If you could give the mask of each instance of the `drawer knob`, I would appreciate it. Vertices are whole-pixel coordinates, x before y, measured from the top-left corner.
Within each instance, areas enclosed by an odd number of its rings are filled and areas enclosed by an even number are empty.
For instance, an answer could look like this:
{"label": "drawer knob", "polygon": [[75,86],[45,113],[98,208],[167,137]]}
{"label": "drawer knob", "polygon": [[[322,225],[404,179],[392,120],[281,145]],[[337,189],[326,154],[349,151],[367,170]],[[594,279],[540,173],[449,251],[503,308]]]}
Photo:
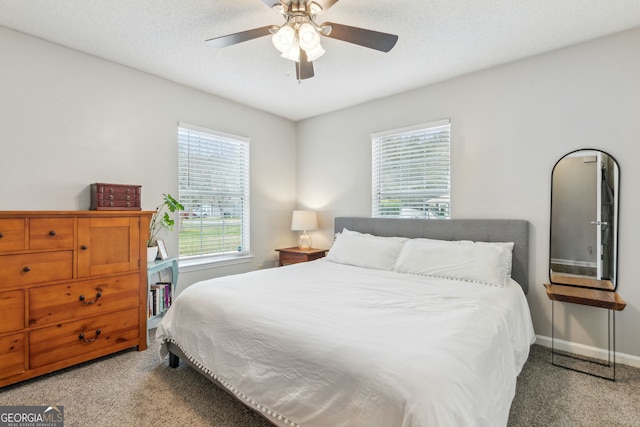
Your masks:
{"label": "drawer knob", "polygon": [[3,236],[2,232],[1,234],[0,232],[0,238],[4,237]]}
{"label": "drawer knob", "polygon": [[54,236],[56,235],[56,231],[55,230],[51,230],[49,233],[50,236]]}
{"label": "drawer knob", "polygon": [[83,333],[79,335],[79,340],[80,340],[85,343],[91,343],[96,341],[101,332],[100,328],[99,330],[98,328],[95,333],[95,337],[90,339],[85,339],[85,335]]}
{"label": "drawer knob", "polygon": [[89,248],[85,245],[82,245],[81,248],[82,250],[86,250]]}
{"label": "drawer knob", "polygon": [[25,266],[23,269],[24,272],[29,272],[31,270],[29,266]]}
{"label": "drawer knob", "polygon": [[80,295],[79,297],[79,301],[86,305],[91,305],[96,303],[102,295],[101,292],[97,292],[95,299],[92,301],[86,301],[84,295]]}

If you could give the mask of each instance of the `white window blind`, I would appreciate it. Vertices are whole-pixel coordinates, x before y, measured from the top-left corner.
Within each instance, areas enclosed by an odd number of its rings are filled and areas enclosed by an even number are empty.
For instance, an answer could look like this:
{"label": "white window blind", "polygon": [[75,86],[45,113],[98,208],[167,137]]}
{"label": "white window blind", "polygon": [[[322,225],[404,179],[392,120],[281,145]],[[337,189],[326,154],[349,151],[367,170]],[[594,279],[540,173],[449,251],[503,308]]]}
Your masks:
{"label": "white window blind", "polygon": [[199,257],[211,257],[234,254],[247,255],[249,251],[249,140],[245,138],[221,133],[180,123],[178,130],[179,162],[179,200],[185,208],[180,217],[179,251],[180,259],[191,259]]}
{"label": "white window blind", "polygon": [[372,216],[379,217],[422,218],[450,218],[450,122],[446,120],[372,135]]}

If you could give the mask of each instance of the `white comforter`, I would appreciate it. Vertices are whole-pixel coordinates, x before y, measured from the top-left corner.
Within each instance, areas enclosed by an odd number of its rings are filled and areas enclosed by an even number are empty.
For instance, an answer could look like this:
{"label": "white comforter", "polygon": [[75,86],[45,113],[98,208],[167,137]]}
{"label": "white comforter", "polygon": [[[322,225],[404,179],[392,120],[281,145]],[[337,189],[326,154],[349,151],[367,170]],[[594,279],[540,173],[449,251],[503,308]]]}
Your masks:
{"label": "white comforter", "polygon": [[359,268],[330,262],[325,259],[312,262],[218,278],[197,283],[184,290],[166,314],[157,331],[157,339],[174,341],[197,365],[202,367],[245,402],[263,412],[277,425],[332,426],[506,426],[518,376],[535,338],[527,303],[521,288],[513,281],[508,288]]}

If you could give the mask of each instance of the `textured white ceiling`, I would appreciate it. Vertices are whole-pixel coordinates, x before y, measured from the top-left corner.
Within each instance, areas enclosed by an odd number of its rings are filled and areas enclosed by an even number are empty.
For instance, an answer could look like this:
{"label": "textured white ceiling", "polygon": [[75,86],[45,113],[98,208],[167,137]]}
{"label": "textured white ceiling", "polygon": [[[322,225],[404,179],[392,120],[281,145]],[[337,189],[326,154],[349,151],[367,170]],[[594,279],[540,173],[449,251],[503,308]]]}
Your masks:
{"label": "textured white ceiling", "polygon": [[329,21],[396,34],[400,39],[391,53],[383,53],[332,39],[322,39],[326,54],[314,62],[315,77],[300,83],[296,82],[293,63],[280,57],[268,36],[219,50],[205,44],[205,39],[262,26],[283,23],[283,17],[256,0],[0,0],[0,25],[174,81],[294,120],[298,120],[426,85],[453,77],[624,30],[640,26],[640,0],[342,0],[317,19],[318,23]]}

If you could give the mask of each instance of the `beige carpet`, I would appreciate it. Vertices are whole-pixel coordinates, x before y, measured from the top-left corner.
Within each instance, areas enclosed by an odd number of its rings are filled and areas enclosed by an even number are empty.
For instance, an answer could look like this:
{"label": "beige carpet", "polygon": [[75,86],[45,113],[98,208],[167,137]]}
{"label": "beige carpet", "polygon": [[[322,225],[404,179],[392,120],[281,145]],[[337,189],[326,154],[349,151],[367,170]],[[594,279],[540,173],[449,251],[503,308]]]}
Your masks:
{"label": "beige carpet", "polygon": [[[65,426],[205,426],[228,427],[265,427],[271,424],[183,364],[177,369],[168,368],[167,360],[160,360],[157,342],[145,352],[131,350],[35,379],[0,389],[0,405],[63,405],[65,412]],[[519,378],[508,426],[640,426],[640,370],[618,364],[618,379],[615,383],[553,366],[549,362],[549,349],[534,344],[530,357]]]}

